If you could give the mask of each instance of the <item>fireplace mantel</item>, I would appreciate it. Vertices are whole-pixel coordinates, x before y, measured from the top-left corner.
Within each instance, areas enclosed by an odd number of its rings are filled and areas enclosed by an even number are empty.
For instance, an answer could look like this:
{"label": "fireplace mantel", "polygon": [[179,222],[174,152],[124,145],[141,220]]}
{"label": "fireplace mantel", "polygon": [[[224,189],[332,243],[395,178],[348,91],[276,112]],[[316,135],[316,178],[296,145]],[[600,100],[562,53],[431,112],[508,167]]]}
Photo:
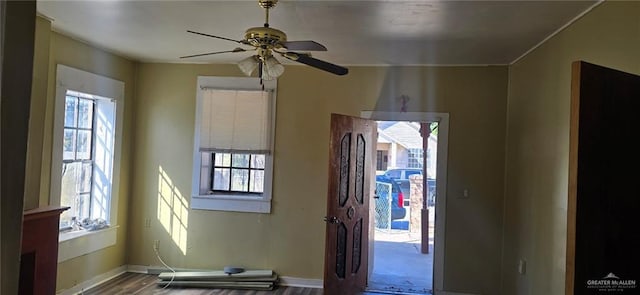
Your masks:
{"label": "fireplace mantel", "polygon": [[57,263],[58,247],[59,225],[59,218],[61,213],[70,207],[51,206],[47,206],[25,211],[23,212],[23,221],[19,294],[55,294],[56,288]]}

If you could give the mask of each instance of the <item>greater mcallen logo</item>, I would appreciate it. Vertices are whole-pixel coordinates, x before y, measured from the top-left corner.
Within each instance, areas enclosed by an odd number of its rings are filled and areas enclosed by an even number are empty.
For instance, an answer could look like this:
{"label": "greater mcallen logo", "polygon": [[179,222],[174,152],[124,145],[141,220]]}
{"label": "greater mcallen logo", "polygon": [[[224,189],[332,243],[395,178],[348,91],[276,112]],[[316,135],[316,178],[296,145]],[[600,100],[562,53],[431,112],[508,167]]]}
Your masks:
{"label": "greater mcallen logo", "polygon": [[608,273],[604,278],[596,280],[587,280],[587,288],[592,289],[598,289],[598,291],[621,292],[628,290],[635,290],[636,286],[636,280],[625,280],[621,279],[613,273]]}

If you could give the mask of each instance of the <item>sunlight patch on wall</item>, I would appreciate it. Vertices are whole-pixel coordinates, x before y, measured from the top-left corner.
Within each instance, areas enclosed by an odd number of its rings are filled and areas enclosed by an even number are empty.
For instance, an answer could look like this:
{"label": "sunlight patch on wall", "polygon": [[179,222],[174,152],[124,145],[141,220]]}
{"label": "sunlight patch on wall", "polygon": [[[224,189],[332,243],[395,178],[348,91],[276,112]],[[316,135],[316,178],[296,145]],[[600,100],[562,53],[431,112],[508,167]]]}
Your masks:
{"label": "sunlight patch on wall", "polygon": [[157,217],[161,224],[184,255],[186,255],[187,243],[188,213],[188,205],[187,201],[168,175],[160,165],[159,169],[158,192],[158,208]]}

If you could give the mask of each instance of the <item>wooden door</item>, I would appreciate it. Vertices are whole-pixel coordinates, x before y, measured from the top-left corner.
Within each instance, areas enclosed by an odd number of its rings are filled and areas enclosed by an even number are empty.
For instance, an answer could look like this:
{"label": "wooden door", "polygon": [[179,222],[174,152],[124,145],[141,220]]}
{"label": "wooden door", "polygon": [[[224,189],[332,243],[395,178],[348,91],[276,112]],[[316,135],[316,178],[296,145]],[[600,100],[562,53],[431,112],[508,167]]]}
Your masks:
{"label": "wooden door", "polygon": [[376,122],[337,114],[332,114],[331,119],[329,170],[326,227],[326,241],[324,285],[324,293],[332,295],[346,295],[355,294],[365,289],[367,283],[369,239],[369,203],[372,191],[371,183],[374,166],[374,145],[376,141]]}
{"label": "wooden door", "polygon": [[640,236],[639,225],[640,199],[636,186],[640,178],[640,155],[636,138],[640,131],[638,112],[640,108],[640,77],[630,74],[583,62],[575,62],[573,66],[570,137],[569,170],[569,193],[567,231],[566,294],[640,294],[640,282]]}

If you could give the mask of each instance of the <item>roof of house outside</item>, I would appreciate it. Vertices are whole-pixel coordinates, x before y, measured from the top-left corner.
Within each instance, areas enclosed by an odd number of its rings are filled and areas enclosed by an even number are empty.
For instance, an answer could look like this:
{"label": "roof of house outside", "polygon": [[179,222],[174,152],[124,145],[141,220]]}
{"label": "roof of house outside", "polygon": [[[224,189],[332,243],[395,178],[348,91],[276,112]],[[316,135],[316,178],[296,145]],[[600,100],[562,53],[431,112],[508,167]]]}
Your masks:
{"label": "roof of house outside", "polygon": [[[378,123],[378,134],[379,132],[378,142],[385,143],[395,142],[408,149],[422,149],[422,138],[419,131],[420,129],[420,124],[416,122],[402,122],[382,121]],[[432,134],[429,139],[437,142],[437,136]]]}

